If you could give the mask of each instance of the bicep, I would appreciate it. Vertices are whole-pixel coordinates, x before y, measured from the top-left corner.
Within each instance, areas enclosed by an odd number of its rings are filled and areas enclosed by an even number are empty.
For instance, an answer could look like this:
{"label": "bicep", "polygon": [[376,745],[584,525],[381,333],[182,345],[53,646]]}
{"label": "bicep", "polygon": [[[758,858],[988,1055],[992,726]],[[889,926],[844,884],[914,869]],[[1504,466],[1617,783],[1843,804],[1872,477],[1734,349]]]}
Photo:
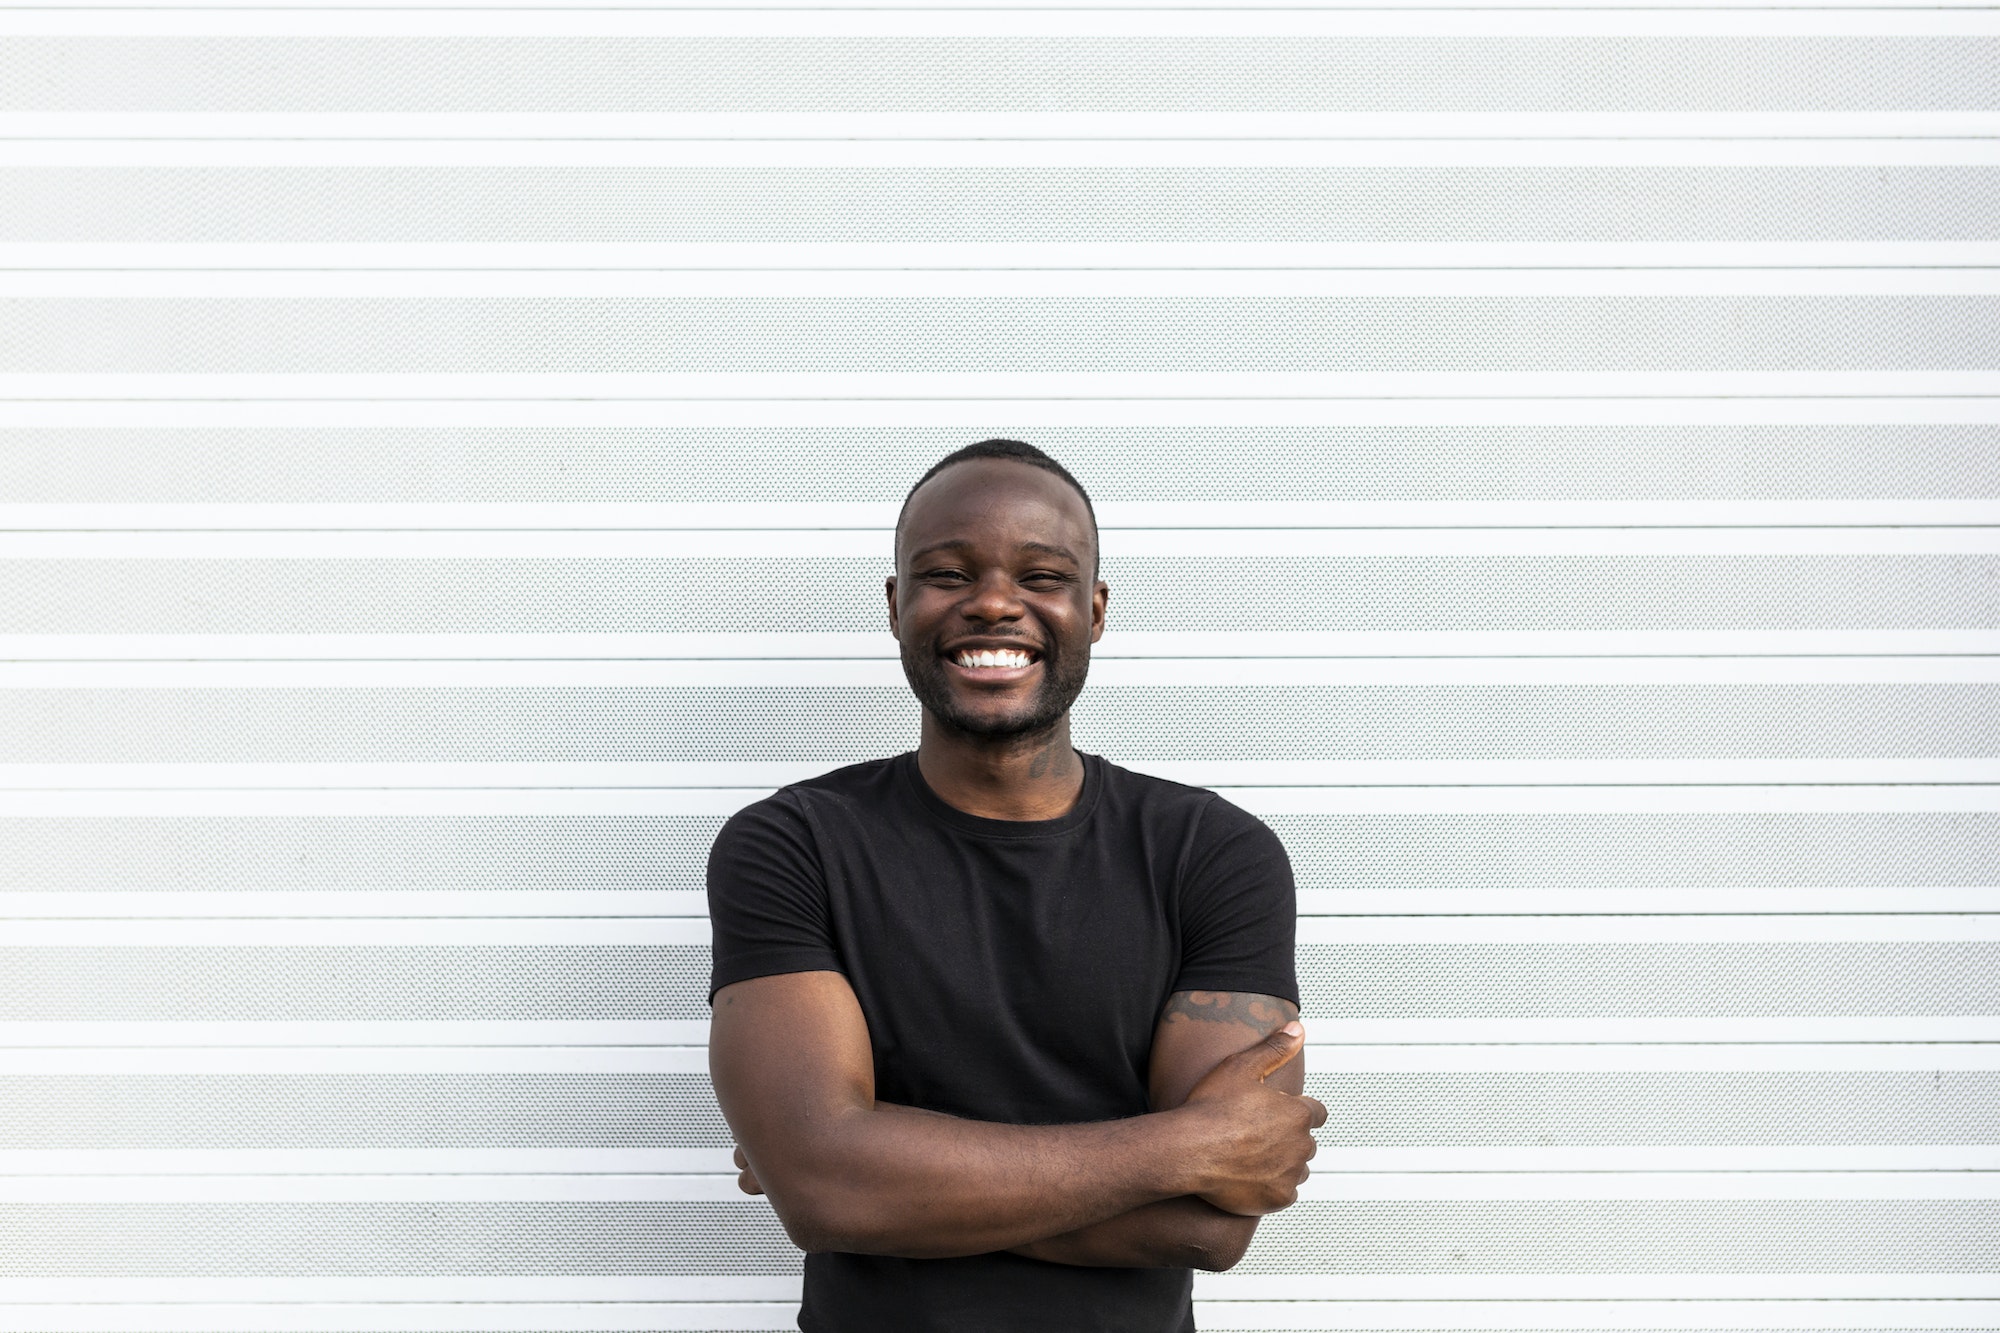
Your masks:
{"label": "bicep", "polygon": [[765,1188],[782,1190],[785,1174],[810,1153],[814,1137],[837,1116],[872,1109],[874,1096],[873,1058],[866,1021],[845,975],[832,971],[806,971],[753,978],[722,987],[714,996],[709,1048],[710,1073],[718,1103],[733,1134]]}
{"label": "bicep", "polygon": [[[1175,992],[1169,997],[1156,1027],[1149,1069],[1149,1095],[1155,1111],[1181,1106],[1194,1086],[1224,1059],[1254,1045],[1299,1014],[1296,1006],[1286,999],[1257,993],[1191,990]],[[1295,1095],[1304,1091],[1304,1052],[1267,1078],[1268,1085]]]}

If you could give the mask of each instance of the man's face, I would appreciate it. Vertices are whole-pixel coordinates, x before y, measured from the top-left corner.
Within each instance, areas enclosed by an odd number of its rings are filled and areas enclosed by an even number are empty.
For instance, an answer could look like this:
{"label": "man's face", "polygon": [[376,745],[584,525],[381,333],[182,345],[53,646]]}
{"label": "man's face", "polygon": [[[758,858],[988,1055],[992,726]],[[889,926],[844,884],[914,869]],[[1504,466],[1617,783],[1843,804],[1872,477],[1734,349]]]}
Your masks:
{"label": "man's face", "polygon": [[907,507],[897,545],[897,575],[887,583],[891,630],[898,638],[906,676],[921,705],[942,723],[963,733],[994,738],[1026,735],[1048,729],[1068,711],[1087,678],[1090,645],[1101,636],[1108,592],[1095,575],[1096,554],[1090,517],[1081,497],[1056,474],[1006,459],[977,459],[950,466],[919,489]]}

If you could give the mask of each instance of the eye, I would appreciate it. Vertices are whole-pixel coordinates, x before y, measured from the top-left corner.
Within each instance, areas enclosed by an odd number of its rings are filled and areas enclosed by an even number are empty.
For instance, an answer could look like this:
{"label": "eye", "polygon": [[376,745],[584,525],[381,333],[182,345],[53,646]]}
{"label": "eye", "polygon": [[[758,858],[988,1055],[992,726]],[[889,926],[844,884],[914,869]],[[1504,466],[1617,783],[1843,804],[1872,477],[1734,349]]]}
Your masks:
{"label": "eye", "polygon": [[1034,571],[1022,576],[1022,584],[1045,588],[1063,586],[1072,582],[1071,576],[1055,571]]}
{"label": "eye", "polygon": [[943,582],[965,581],[967,577],[962,570],[945,568],[925,571],[918,576],[926,581]]}

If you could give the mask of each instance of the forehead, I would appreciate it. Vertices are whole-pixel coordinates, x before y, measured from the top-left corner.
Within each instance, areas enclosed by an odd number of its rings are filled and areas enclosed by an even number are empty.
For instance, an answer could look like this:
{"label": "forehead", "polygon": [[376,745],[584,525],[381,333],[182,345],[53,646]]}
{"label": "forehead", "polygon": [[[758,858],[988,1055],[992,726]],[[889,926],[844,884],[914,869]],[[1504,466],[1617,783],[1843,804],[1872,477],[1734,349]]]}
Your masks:
{"label": "forehead", "polygon": [[897,558],[939,543],[957,542],[1009,548],[1025,541],[1068,547],[1086,564],[1093,558],[1091,519],[1082,497],[1062,478],[1041,468],[1008,459],[974,459],[951,466],[922,485],[911,498],[903,516],[897,546]]}

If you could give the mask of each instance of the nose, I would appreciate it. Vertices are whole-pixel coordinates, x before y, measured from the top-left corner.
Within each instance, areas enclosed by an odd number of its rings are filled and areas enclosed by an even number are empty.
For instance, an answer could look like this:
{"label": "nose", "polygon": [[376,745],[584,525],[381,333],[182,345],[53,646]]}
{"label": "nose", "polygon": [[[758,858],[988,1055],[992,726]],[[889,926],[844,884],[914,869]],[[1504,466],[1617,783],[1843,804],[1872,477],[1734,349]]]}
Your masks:
{"label": "nose", "polygon": [[1026,613],[1012,579],[1003,570],[992,570],[984,574],[970,589],[959,610],[969,619],[990,623],[1018,620]]}

